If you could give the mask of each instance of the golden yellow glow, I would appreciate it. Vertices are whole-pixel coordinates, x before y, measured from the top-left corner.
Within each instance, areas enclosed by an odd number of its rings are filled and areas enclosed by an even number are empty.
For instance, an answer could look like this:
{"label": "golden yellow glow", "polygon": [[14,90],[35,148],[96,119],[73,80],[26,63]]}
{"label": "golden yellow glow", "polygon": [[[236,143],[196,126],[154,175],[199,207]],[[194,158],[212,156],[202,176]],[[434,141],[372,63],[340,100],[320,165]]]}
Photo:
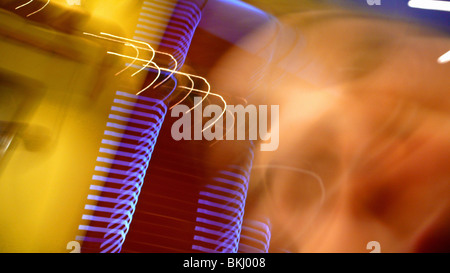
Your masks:
{"label": "golden yellow glow", "polygon": [[[14,85],[3,93],[11,93],[15,100],[33,94],[25,101],[32,104],[30,115],[10,121],[26,124],[30,130],[29,135],[17,135],[8,150],[6,161],[2,161],[0,173],[0,207],[5,208],[0,215],[0,251],[5,252],[68,252],[67,244],[81,234],[78,229],[84,210],[92,179],[92,167],[96,165],[99,142],[103,137],[105,126],[105,113],[109,113],[118,83],[123,79],[113,75],[132,73],[137,76],[127,83],[140,85],[140,76],[132,64],[142,59],[152,67],[162,65],[153,59],[155,54],[163,54],[162,59],[170,63],[169,68],[179,69],[178,61],[171,54],[156,51],[158,40],[152,49],[147,44],[124,39],[120,36],[131,37],[136,27],[138,5],[136,0],[95,0],[83,1],[79,8],[71,6],[64,0],[43,1],[21,0],[12,2],[15,9],[30,18],[42,19],[48,23],[61,14],[61,19],[66,19],[66,10],[78,9],[73,21],[74,30],[92,32],[84,34],[121,43],[135,61],[125,68],[116,62],[111,66],[104,54],[105,48],[97,40],[80,38],[76,33],[67,33],[7,12],[2,12],[0,22],[4,31],[0,44],[0,52],[7,52],[0,62],[0,70],[13,72]],[[171,72],[165,80],[158,75],[151,85],[154,89],[167,81],[175,73]],[[77,21],[78,12],[88,15],[86,21]],[[118,34],[117,38],[107,34],[97,35],[101,31]],[[165,31],[168,21],[154,31]],[[27,145],[35,145],[40,144],[39,150],[32,150]],[[24,89],[17,83],[25,82],[28,88]],[[170,13],[166,17],[170,19]]]}

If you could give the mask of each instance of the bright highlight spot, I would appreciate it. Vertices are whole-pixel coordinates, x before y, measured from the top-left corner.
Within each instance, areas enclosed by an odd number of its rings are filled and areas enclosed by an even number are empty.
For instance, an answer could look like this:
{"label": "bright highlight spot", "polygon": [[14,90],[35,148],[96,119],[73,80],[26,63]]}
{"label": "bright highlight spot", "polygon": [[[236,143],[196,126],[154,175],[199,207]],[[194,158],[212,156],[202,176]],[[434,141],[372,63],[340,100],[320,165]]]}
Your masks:
{"label": "bright highlight spot", "polygon": [[438,63],[444,64],[445,63],[449,62],[450,60],[450,49],[449,51],[440,57],[438,59]]}
{"label": "bright highlight spot", "polygon": [[432,10],[449,11],[450,11],[450,2],[446,1],[425,0],[424,0],[411,0],[408,2],[408,6],[412,8],[416,8]]}

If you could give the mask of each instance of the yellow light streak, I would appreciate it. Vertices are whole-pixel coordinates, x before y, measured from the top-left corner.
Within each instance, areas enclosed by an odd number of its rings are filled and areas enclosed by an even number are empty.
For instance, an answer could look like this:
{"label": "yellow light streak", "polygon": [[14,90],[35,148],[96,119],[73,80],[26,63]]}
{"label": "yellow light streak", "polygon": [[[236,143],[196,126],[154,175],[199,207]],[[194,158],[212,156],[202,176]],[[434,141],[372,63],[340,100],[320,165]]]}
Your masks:
{"label": "yellow light streak", "polygon": [[186,75],[190,81],[191,83],[191,87],[188,93],[179,101],[171,107],[170,107],[169,111],[170,110],[179,104],[187,98],[192,92],[194,88],[195,83],[194,82],[190,76]]}
{"label": "yellow light streak", "polygon": [[148,85],[144,88],[139,91],[136,95],[138,95],[145,91],[155,83],[159,77],[162,69],[155,63],[152,61],[150,61],[150,64],[152,64],[155,66],[149,66],[148,60],[146,60],[139,58],[134,57],[121,54],[114,52],[108,51],[107,53],[109,54],[131,59],[146,62],[144,68],[146,67],[150,67],[158,70],[158,73],[154,80]]}
{"label": "yellow light streak", "polygon": [[129,68],[135,63],[137,58],[139,58],[139,50],[135,45],[127,43],[126,45],[125,43],[125,46],[129,46],[134,48],[136,51],[136,58],[128,65],[123,69],[115,74],[115,76],[117,76],[128,69]]}
{"label": "yellow light streak", "polygon": [[27,15],[26,17],[29,17],[39,12],[45,8],[50,2],[50,0],[46,0],[48,1],[39,9]]}
{"label": "yellow light streak", "polygon": [[[151,49],[138,46],[134,46],[139,50],[142,50],[151,51],[154,53],[156,53],[169,56],[174,62],[175,64],[174,70],[176,71],[178,67],[178,62],[174,56],[168,53]],[[83,32],[83,34],[87,35],[106,40],[118,43],[126,44],[126,42],[125,41],[109,38],[98,35],[96,35],[91,33]],[[153,87],[154,89],[158,87],[171,78],[174,73],[175,72],[171,72],[165,79]],[[133,77],[134,75],[139,72],[137,72],[132,75]]]}
{"label": "yellow light streak", "polygon": [[[208,91],[201,90],[193,88],[193,86],[189,87],[182,86],[178,87],[184,89],[189,89],[190,91],[188,92],[196,92],[208,95],[211,95],[219,97],[223,102],[224,104],[224,109],[217,119],[212,123],[208,126],[202,130],[202,132],[207,129],[209,128],[217,122],[224,114],[227,108],[227,104],[223,97],[217,94],[213,93],[210,92],[210,86],[208,82]],[[157,68],[160,73],[161,69],[163,71],[172,72],[172,71],[177,74],[183,75],[189,77],[187,78],[193,77],[197,77],[204,80],[206,82],[208,81],[202,77],[178,71],[171,70],[171,69],[148,66],[147,67],[153,68]],[[131,59],[135,59],[143,62],[147,62],[147,60],[142,59],[133,57],[118,53],[109,51],[106,53],[122,57]],[[136,95],[139,95],[151,86],[155,80],[151,83],[151,84],[137,93]],[[202,102],[206,97],[205,95],[200,102],[195,106],[186,112],[187,113],[191,111],[194,108],[201,104]],[[152,64],[158,66],[153,62],[151,62]]]}
{"label": "yellow light streak", "polygon": [[21,8],[29,4],[35,0],[30,0],[30,1],[26,3],[16,7],[15,10],[16,8],[16,10]]}
{"label": "yellow light streak", "polygon": [[145,42],[140,41],[122,37],[107,33],[102,32],[99,34],[119,39],[121,39],[126,41],[140,44],[144,45],[148,47],[152,53],[152,57],[150,59],[147,64],[147,66],[144,66],[139,70],[132,75],[133,76],[134,76],[140,72],[151,63],[152,63],[156,53],[155,54],[155,50],[151,47],[151,45]]}
{"label": "yellow light streak", "polygon": [[[227,104],[224,98],[220,95],[213,93],[201,90],[196,89],[192,89],[192,91],[195,92],[206,94],[207,93],[210,95],[212,95],[220,98],[224,104],[224,108],[222,112],[215,121],[208,126],[202,130],[202,132],[206,130],[215,124],[223,116],[227,109]],[[181,86],[179,88],[186,89],[190,89],[192,88],[189,87]]]}

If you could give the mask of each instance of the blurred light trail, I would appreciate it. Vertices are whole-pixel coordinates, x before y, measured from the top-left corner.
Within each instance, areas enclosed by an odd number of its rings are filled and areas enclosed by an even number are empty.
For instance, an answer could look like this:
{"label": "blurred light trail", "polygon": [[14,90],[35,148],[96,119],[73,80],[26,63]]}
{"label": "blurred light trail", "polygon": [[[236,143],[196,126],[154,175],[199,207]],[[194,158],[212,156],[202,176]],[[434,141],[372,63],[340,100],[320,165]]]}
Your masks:
{"label": "blurred light trail", "polygon": [[170,110],[185,100],[192,92],[194,88],[195,83],[194,82],[190,76],[188,75],[185,76],[190,80],[191,84],[191,87],[189,91],[181,100],[176,103],[171,107],[170,107],[169,111]]}
{"label": "blurred light trail", "polygon": [[438,63],[442,64],[446,63],[450,61],[450,49],[449,51],[440,57],[438,59]]}
{"label": "blurred light trail", "polygon": [[128,65],[120,71],[115,74],[115,76],[117,76],[128,69],[129,68],[136,62],[137,58],[139,58],[139,50],[135,45],[128,43],[126,43],[125,46],[129,46],[134,48],[136,51],[136,58]]}
{"label": "blurred light trail", "polygon": [[[133,47],[139,50],[151,51],[153,54],[157,53],[163,55],[169,56],[174,62],[175,64],[174,71],[176,71],[178,67],[178,62],[176,58],[172,55],[168,53],[154,50],[149,44],[145,43],[149,48],[144,48],[139,46],[133,45]],[[131,44],[124,41],[105,37],[86,32],[83,32],[83,34],[101,39],[102,39],[114,42],[119,43],[125,44],[126,46]],[[158,87],[169,79],[174,73],[175,72],[171,72],[166,78],[159,83],[153,87],[154,89]],[[135,59],[128,66],[129,67],[133,66],[134,62],[138,59]],[[132,76],[134,76],[141,71],[144,67],[139,70],[139,71],[134,73]],[[119,39],[127,39],[119,36],[115,36]],[[142,42],[134,40],[130,40],[141,44]],[[154,56],[154,54],[152,58],[151,60],[153,60]]]}
{"label": "blurred light trail", "polygon": [[46,0],[48,1],[39,9],[27,15],[27,17],[28,17],[37,13],[44,9],[50,2],[50,0]]}
{"label": "blurred light trail", "polygon": [[[147,66],[151,63],[152,63],[155,56],[155,52],[153,48],[148,43],[131,39],[126,38],[114,35],[107,33],[102,32],[99,34],[103,35],[119,39],[124,40],[130,42],[142,44],[146,46],[151,50],[152,54],[152,56],[150,60],[148,61]],[[143,70],[146,66],[143,67],[132,75],[133,76],[134,76]]]}
{"label": "blurred light trail", "polygon": [[[50,0],[46,0],[48,1],[39,9],[27,15],[27,17],[28,17],[41,11],[42,10],[49,4]],[[19,6],[18,6],[15,8],[16,10],[28,5],[34,1],[35,0],[30,0],[30,1]]]}
{"label": "blurred light trail", "polygon": [[[199,103],[198,103],[186,112],[187,113],[191,111],[203,102],[209,94],[214,94],[210,92],[211,88],[211,87],[208,81],[203,77],[196,75],[186,73],[166,68],[161,68],[157,66],[154,62],[151,63],[154,65],[156,65],[156,67],[148,65],[145,65],[144,68],[152,68],[157,69],[161,71],[170,72],[188,77],[194,77],[202,80],[206,83],[207,87],[207,90],[205,91],[202,90],[202,93],[206,94]],[[114,52],[107,51],[108,55],[109,54],[118,56],[131,59],[135,59],[143,62],[147,62],[149,60],[140,59],[142,58],[137,58]],[[140,94],[149,88],[155,81],[153,81],[150,85],[138,92],[136,95]],[[187,87],[185,87],[189,89],[191,88]],[[195,90],[192,88],[191,86],[192,90]],[[201,91],[199,90],[197,89],[197,91]]]}
{"label": "blurred light trail", "polygon": [[35,0],[30,0],[30,1],[26,3],[16,7],[15,10],[16,8],[16,10],[21,8],[29,4]]}
{"label": "blurred light trail", "polygon": [[[145,91],[153,85],[159,77],[161,71],[164,71],[172,73],[168,77],[154,87],[154,89],[169,79],[174,73],[183,75],[188,77],[192,81],[191,77],[195,77],[204,81],[207,86],[207,91],[204,93],[206,94],[201,101],[188,110],[187,113],[194,109],[203,102],[210,93],[211,88],[209,82],[203,77],[189,74],[177,71],[178,63],[174,57],[170,54],[163,52],[158,52],[158,53],[169,56],[174,60],[176,65],[175,69],[168,69],[160,68],[153,60],[157,51],[154,50],[148,43],[118,36],[107,33],[102,32],[99,34],[106,36],[127,41],[132,42],[143,44],[147,46],[151,50],[153,54],[151,60],[144,60],[137,57],[132,57],[117,53],[113,52],[106,52],[109,54],[115,55],[127,58],[133,58],[133,62],[128,66],[130,66],[137,60],[147,62],[143,67],[132,75],[132,77],[147,67],[151,67],[150,64],[153,64],[158,70],[158,75],[153,82],[146,87],[139,91],[136,95],[138,95]],[[122,42],[113,39],[101,37],[101,36],[85,32],[83,34],[95,37],[113,41],[118,42]],[[188,93],[183,100],[190,94]],[[194,86],[192,83],[192,90]],[[177,103],[178,105],[181,101]]]}
{"label": "blurred light trail", "polygon": [[[227,104],[224,98],[220,95],[213,93],[201,90],[190,88],[191,87],[180,86],[179,88],[185,89],[189,89],[192,91],[201,93],[209,95],[217,96],[218,97],[222,100],[224,104],[224,108],[221,114],[217,117],[215,121],[210,124],[210,125],[204,128],[203,128],[202,132],[208,129],[216,123],[223,116],[227,109]],[[203,101],[206,96],[194,107],[194,108],[198,106]],[[192,107],[191,110],[193,109]],[[186,112],[187,113],[190,111]]]}
{"label": "blurred light trail", "polygon": [[408,2],[408,6],[412,8],[426,9],[431,10],[450,11],[450,2],[446,1],[425,0],[411,0]]}

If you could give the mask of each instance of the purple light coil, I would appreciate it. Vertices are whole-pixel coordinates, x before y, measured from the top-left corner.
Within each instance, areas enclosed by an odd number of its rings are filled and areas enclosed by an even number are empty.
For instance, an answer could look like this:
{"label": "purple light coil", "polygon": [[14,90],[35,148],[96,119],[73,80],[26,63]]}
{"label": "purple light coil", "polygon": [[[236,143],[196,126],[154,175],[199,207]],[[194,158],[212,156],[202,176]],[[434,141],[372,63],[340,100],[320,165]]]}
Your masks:
{"label": "purple light coil", "polygon": [[93,194],[89,194],[87,199],[96,202],[96,205],[86,204],[85,208],[86,212],[81,219],[90,221],[89,225],[79,225],[79,231],[87,232],[88,236],[77,236],[77,240],[85,242],[92,242],[99,243],[98,248],[99,252],[120,252],[131,222],[151,156],[162,124],[168,108],[162,101],[118,91],[107,122],[106,127],[97,159],[97,164],[94,169],[95,173],[92,178],[93,182],[90,187]]}
{"label": "purple light coil", "polygon": [[237,253],[241,234],[245,206],[252,163],[254,156],[253,150],[254,146],[250,141],[241,166],[235,165],[229,165],[226,170],[220,171],[218,176],[212,179],[211,183],[205,186],[204,190],[200,191],[200,197],[198,201],[198,205],[195,231],[193,249],[201,252],[216,253]]}

